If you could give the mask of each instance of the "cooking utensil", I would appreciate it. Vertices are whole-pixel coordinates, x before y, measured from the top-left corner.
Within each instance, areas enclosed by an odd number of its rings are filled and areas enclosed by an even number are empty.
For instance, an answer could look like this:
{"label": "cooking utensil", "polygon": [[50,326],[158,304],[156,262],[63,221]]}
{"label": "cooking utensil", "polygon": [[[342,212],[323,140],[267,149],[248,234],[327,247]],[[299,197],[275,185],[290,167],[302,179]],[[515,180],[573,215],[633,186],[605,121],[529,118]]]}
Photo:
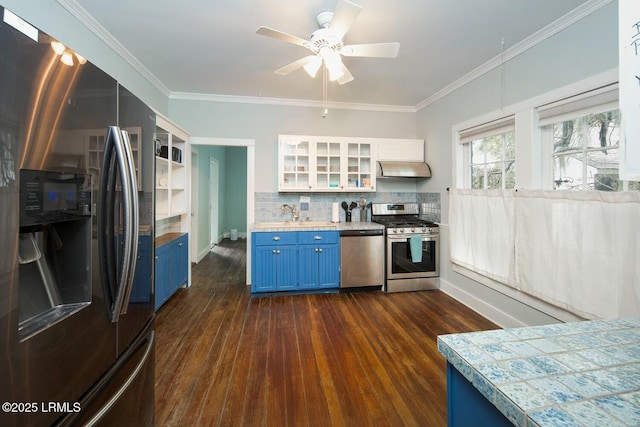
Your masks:
{"label": "cooking utensil", "polygon": [[358,204],[361,208],[365,208],[367,203],[365,199],[362,197],[358,200]]}
{"label": "cooking utensil", "polygon": [[347,202],[343,201],[341,204],[342,208],[347,212],[349,209]]}
{"label": "cooking utensil", "polygon": [[349,206],[349,209],[350,211],[357,206],[357,204],[354,200]]}

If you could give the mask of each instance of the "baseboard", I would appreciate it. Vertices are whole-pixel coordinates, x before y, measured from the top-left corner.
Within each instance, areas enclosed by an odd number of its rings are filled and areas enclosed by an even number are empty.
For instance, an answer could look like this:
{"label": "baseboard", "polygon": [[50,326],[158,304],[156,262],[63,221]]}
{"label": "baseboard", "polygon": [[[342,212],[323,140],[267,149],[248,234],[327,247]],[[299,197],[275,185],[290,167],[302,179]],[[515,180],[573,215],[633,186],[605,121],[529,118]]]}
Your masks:
{"label": "baseboard", "polygon": [[463,290],[440,277],[440,290],[478,313],[496,324],[502,328],[508,328],[530,326],[497,308]]}
{"label": "baseboard", "polygon": [[211,249],[207,247],[199,252],[197,256],[196,264],[200,262],[210,251]]}

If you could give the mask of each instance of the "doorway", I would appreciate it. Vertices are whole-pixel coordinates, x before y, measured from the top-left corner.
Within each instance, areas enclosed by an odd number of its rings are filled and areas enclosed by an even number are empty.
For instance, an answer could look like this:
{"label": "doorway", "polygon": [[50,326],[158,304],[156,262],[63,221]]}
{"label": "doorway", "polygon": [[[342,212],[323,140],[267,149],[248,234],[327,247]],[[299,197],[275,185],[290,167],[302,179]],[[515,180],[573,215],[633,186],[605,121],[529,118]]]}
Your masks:
{"label": "doorway", "polygon": [[[215,146],[226,147],[246,147],[246,229],[248,233],[255,219],[255,140],[249,139],[218,138],[202,137],[191,137],[189,140],[192,147],[196,147],[200,146],[205,147]],[[247,235],[246,254],[246,277],[247,285],[250,285],[251,279],[251,242],[250,235]],[[208,178],[204,177],[209,168],[205,160],[201,156],[199,164],[199,175],[201,182],[208,182]],[[192,228],[192,232],[198,233],[202,236],[209,232],[209,224],[203,224],[204,218],[200,218],[197,229]],[[201,241],[201,245],[205,248],[198,248],[198,256],[196,259],[200,260],[210,251],[210,247],[205,242],[207,241]],[[201,205],[200,211],[206,208]],[[200,192],[202,195],[203,188]]]}
{"label": "doorway", "polygon": [[210,240],[210,250],[219,242],[219,175],[219,166],[217,160],[210,156],[209,179],[209,196]]}
{"label": "doorway", "polygon": [[[190,230],[197,231],[198,217],[198,191],[199,191],[198,187],[199,183],[198,178],[198,151],[196,147],[191,147],[191,192],[190,205],[191,207]],[[198,232],[194,232],[189,236],[190,256],[191,262],[197,264],[199,260],[198,257]]]}

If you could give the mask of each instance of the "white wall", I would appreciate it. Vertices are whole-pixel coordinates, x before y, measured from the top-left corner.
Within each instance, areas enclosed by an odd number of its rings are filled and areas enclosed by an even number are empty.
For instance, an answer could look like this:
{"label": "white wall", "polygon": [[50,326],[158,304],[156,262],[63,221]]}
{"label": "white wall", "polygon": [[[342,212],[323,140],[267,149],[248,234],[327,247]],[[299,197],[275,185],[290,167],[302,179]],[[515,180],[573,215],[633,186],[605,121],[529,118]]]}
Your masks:
{"label": "white wall", "polygon": [[[433,168],[433,178],[418,187],[420,191],[440,192],[442,196],[442,222],[448,223],[448,196],[446,188],[452,186],[452,127],[457,124],[499,110],[504,106],[508,106],[617,67],[617,3],[613,2],[506,63],[503,69],[495,69],[426,107],[417,114],[418,137],[426,140],[426,157]],[[499,323],[506,326],[549,323],[555,319],[514,299],[454,272],[448,259],[448,227],[442,227],[441,232],[443,254],[441,268],[443,288],[481,309]]]}
{"label": "white wall", "polygon": [[[415,113],[378,112],[330,109],[326,118],[322,118],[320,108],[212,102],[171,99],[170,104],[170,117],[188,131],[192,136],[205,137],[254,139],[256,164],[255,177],[255,192],[277,192],[277,146],[278,134],[291,134],[335,136],[415,138],[416,130]],[[415,191],[415,182],[411,181],[404,184],[388,184],[391,188],[384,189],[386,183],[382,183],[381,191]]]}

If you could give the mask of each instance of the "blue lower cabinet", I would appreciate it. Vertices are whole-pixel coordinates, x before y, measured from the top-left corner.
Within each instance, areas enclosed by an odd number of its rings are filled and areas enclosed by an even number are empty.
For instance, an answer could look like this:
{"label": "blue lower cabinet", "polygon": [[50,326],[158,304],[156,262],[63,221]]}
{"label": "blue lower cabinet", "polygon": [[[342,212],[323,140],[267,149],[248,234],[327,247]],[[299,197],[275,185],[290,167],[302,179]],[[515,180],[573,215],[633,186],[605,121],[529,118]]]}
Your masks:
{"label": "blue lower cabinet", "polygon": [[138,251],[133,285],[130,300],[131,303],[149,303],[152,294],[151,289],[151,237],[149,236],[140,236],[138,242]]}
{"label": "blue lower cabinet", "polygon": [[253,249],[252,254],[252,292],[264,292],[339,288],[339,233],[335,231],[301,231],[299,232],[252,232]]}
{"label": "blue lower cabinet", "polygon": [[296,289],[298,281],[296,265],[297,265],[297,233],[293,232],[274,233],[270,232],[252,233],[252,292],[270,292]]}
{"label": "blue lower cabinet", "polygon": [[168,279],[168,268],[167,255],[168,249],[167,245],[156,247],[155,262],[155,309],[158,310],[162,304],[166,301],[168,297],[166,284]]}
{"label": "blue lower cabinet", "polygon": [[155,266],[155,309],[157,310],[183,285],[188,285],[188,273],[189,269],[188,248],[188,234],[182,234],[176,238],[156,247]]}
{"label": "blue lower cabinet", "polygon": [[447,376],[447,427],[465,427],[469,426],[488,427],[511,427],[514,425],[462,375],[454,366],[447,362],[447,366],[446,370]]}

